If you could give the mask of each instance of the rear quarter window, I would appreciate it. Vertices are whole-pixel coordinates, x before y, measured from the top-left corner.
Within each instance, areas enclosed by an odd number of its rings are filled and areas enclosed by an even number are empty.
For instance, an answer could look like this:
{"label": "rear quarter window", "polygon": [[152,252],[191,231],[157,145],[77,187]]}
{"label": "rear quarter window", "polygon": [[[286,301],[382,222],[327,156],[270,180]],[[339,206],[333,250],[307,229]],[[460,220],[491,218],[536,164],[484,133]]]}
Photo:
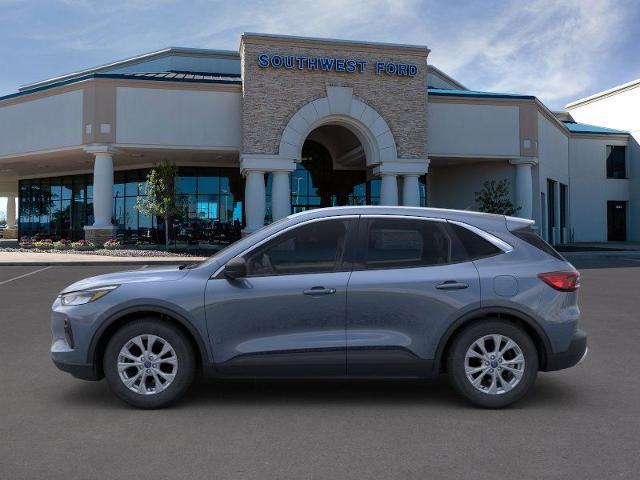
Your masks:
{"label": "rear quarter window", "polygon": [[559,260],[566,261],[558,252],[535,232],[530,226],[510,231],[513,235],[539,250],[552,256]]}
{"label": "rear quarter window", "polygon": [[495,245],[468,229],[459,225],[448,223],[453,236],[457,241],[453,241],[452,260],[454,261],[475,260],[492,256],[502,253],[502,250]]}

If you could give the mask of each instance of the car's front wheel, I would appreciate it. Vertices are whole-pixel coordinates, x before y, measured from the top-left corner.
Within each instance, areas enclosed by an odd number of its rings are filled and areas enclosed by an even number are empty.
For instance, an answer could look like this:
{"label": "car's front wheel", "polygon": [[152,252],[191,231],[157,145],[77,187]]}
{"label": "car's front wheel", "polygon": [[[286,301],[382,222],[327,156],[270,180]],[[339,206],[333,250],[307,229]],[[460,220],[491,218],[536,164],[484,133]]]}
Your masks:
{"label": "car's front wheel", "polygon": [[447,358],[447,371],[454,388],[473,404],[486,408],[501,408],[520,400],[531,388],[535,382],[538,369],[538,357],[536,347],[528,335],[519,327],[509,322],[497,319],[485,319],[472,324],[455,337]]}
{"label": "car's front wheel", "polygon": [[182,396],[193,382],[196,366],[193,349],[186,335],[178,328],[168,322],[153,318],[145,318],[127,324],[118,330],[109,341],[104,353],[103,364],[105,376],[112,391],[121,399],[129,404],[139,408],[160,408],[168,405]]}

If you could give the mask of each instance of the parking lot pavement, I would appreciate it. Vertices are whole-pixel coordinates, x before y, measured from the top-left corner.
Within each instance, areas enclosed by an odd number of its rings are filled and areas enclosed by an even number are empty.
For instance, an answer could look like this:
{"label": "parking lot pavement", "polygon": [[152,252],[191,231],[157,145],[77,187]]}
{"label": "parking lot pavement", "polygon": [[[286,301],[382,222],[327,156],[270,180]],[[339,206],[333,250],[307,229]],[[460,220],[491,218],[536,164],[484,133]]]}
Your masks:
{"label": "parking lot pavement", "polygon": [[[121,270],[126,267],[53,267],[0,285],[0,479],[118,479],[123,478],[236,479],[457,478],[578,479],[637,478],[640,467],[640,378],[638,374],[640,329],[640,261],[611,268],[597,268],[585,262],[581,292],[582,327],[589,332],[589,355],[582,365],[565,371],[540,375],[531,396],[513,407],[503,411],[478,410],[460,401],[443,378],[422,382],[198,382],[185,400],[169,410],[142,411],[129,408],[110,394],[105,382],[81,382],[55,369],[49,358],[49,307],[56,293],[67,284],[90,275]],[[33,271],[39,267],[0,267],[0,283]]]}

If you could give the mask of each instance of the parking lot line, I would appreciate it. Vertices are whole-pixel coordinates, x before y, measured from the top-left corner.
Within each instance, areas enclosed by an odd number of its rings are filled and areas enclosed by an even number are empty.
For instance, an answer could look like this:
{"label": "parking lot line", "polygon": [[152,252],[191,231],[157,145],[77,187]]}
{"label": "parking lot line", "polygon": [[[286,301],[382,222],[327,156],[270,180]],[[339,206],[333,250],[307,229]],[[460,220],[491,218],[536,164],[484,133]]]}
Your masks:
{"label": "parking lot line", "polygon": [[7,280],[0,282],[0,286],[22,278],[50,269],[53,266],[48,266],[43,268],[15,277],[11,278]]}

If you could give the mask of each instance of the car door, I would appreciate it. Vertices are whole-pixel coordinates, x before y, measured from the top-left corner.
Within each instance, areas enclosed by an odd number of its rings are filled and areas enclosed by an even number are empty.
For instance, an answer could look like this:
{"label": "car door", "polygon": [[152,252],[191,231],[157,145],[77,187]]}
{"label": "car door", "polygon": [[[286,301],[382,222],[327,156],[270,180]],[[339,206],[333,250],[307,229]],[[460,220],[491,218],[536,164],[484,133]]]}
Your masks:
{"label": "car door", "polygon": [[467,260],[445,220],[402,216],[362,216],[360,223],[357,247],[358,254],[348,286],[347,327],[347,370],[349,376],[421,376],[430,374],[438,342],[450,324],[463,313],[480,305],[480,290],[478,273],[472,262]]}
{"label": "car door", "polygon": [[290,228],[241,255],[247,261],[247,277],[240,279],[228,279],[221,275],[208,281],[205,296],[207,325],[216,367],[221,373],[236,376],[257,376],[276,377],[299,376],[344,376],[346,371],[346,292],[352,264],[347,257],[347,246],[353,243],[357,228],[358,216],[343,216],[312,220]]}

